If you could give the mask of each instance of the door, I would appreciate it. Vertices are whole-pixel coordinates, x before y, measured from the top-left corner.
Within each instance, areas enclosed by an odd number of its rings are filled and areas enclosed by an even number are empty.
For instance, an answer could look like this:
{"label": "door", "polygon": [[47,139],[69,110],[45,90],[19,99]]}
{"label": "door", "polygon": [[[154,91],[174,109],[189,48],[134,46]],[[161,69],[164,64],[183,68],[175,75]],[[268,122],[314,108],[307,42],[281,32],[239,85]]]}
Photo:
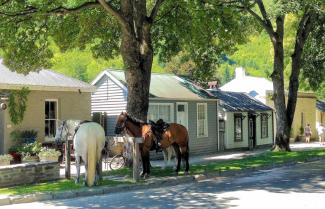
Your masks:
{"label": "door", "polygon": [[176,105],[176,119],[177,117],[176,123],[181,124],[187,128],[188,130],[188,103],[184,102],[177,102]]}
{"label": "door", "polygon": [[4,138],[5,140],[4,133],[4,128],[5,124],[4,117],[5,112],[2,110],[0,110],[0,154],[4,154],[4,150],[5,152],[4,147],[5,143]]}
{"label": "door", "polygon": [[226,150],[225,149],[225,121],[223,120],[219,120],[219,143],[220,143],[219,147],[220,151]]}
{"label": "door", "polygon": [[253,149],[256,145],[256,116],[252,115],[249,115],[248,118],[248,141],[249,149]]}

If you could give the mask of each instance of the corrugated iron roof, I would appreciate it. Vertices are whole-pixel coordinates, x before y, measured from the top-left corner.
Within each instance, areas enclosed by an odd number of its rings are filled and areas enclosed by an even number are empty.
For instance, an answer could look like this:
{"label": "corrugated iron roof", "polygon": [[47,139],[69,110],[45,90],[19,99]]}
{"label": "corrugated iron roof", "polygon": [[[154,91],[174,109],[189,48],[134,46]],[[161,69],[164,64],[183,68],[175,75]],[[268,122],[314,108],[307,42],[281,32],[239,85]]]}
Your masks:
{"label": "corrugated iron roof", "polygon": [[29,87],[30,90],[35,90],[58,91],[74,91],[79,90],[83,92],[92,92],[96,89],[91,85],[82,81],[78,80],[50,70],[41,70],[38,72],[31,72],[26,75],[11,71],[4,65],[3,66],[2,61],[0,58],[0,89],[19,89],[25,86]]}
{"label": "corrugated iron roof", "polygon": [[232,92],[217,90],[209,90],[209,92],[216,96],[220,101],[220,106],[231,112],[238,112],[236,111],[243,112],[264,111],[272,110],[272,108],[266,105],[250,96],[245,93]]}
{"label": "corrugated iron roof", "polygon": [[316,104],[317,109],[319,109],[321,111],[325,112],[325,100],[318,100],[317,99]]}
{"label": "corrugated iron roof", "polygon": [[[212,99],[216,99],[214,96],[204,89],[185,79],[175,75],[171,74],[166,74],[152,73],[151,77],[150,92],[150,97],[153,98],[177,99],[192,100]],[[105,70],[110,74],[118,80],[125,86],[126,86],[125,76],[124,71],[120,70]]]}

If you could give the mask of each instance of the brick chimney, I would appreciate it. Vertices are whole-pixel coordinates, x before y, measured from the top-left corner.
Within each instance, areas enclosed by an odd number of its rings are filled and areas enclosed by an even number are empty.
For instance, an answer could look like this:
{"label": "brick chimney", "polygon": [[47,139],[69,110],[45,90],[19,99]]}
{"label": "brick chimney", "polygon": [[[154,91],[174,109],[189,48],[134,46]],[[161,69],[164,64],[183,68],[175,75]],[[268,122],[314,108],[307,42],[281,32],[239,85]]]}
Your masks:
{"label": "brick chimney", "polygon": [[218,82],[216,81],[212,81],[208,82],[208,88],[211,89],[217,89],[218,87]]}

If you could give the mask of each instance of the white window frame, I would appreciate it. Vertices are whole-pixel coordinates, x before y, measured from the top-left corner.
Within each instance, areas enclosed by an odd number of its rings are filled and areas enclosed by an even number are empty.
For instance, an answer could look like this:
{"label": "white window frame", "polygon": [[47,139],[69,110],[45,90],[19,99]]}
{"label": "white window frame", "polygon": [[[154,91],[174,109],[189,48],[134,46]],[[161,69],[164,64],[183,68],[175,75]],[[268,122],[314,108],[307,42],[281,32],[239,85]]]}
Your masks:
{"label": "white window frame", "polygon": [[[268,114],[266,113],[261,113],[260,119],[261,121],[261,138],[268,138],[268,128],[269,130],[268,123]],[[263,128],[265,128],[265,132],[263,132]],[[263,119],[264,117],[265,121]],[[265,124],[262,123],[265,122]],[[265,127],[263,126],[264,124],[265,126]],[[265,133],[265,135],[262,134]]]}
{"label": "white window frame", "polygon": [[[154,105],[158,105],[158,110],[159,108],[159,106],[170,106],[170,120],[172,121],[167,121],[163,120],[166,122],[170,122],[168,123],[174,122],[174,103],[149,103],[149,107],[150,109],[150,106]],[[148,119],[149,120],[151,118],[148,118]],[[147,110],[149,111],[149,109]],[[147,115],[149,116],[149,114]]]}
{"label": "white window frame", "polygon": [[[48,119],[44,118],[44,124],[45,126],[45,121],[55,120],[56,128],[58,127],[58,117],[59,119],[58,115],[59,111],[58,112],[59,108],[59,104],[58,99],[45,99],[44,104],[44,106],[46,102],[56,102],[56,119]],[[54,135],[53,137],[48,136],[45,134],[45,130],[44,129],[44,133],[46,140],[50,139],[54,139]],[[45,109],[44,111],[44,117],[45,115]],[[55,129],[54,134],[56,131]]]}
{"label": "white window frame", "polygon": [[[208,116],[207,111],[208,113],[207,103],[197,103],[197,137],[200,138],[208,137]],[[204,135],[199,135],[199,108],[200,105],[203,105],[205,109],[205,113],[203,114],[205,114],[204,125]]]}

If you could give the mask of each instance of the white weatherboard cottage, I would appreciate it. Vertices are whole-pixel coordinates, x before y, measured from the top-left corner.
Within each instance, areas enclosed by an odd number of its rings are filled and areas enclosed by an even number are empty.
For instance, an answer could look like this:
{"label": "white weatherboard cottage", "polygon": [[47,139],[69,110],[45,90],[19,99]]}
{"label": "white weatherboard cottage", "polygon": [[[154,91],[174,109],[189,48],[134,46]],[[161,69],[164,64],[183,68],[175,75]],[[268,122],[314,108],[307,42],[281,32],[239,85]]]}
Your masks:
{"label": "white weatherboard cottage", "polygon": [[252,149],[258,146],[271,145],[273,142],[273,110],[269,107],[245,93],[231,92],[222,91],[211,88],[210,93],[211,93],[218,98],[219,135],[219,145],[221,150],[227,149],[246,148]]}
{"label": "white weatherboard cottage", "polygon": [[[221,87],[219,88],[223,91],[240,92],[244,92],[265,104],[271,107],[274,107],[274,101],[272,100],[273,84],[272,82],[264,78],[260,77],[255,77],[246,75],[244,68],[239,67],[235,69],[235,78]],[[311,125],[313,133],[316,133],[316,98],[314,93],[308,92],[298,92],[297,98],[297,102],[292,127],[291,136],[294,140],[297,136],[301,135],[300,131],[301,127],[303,127],[308,123]]]}
{"label": "white weatherboard cottage", "polygon": [[[152,73],[151,79],[149,105],[148,119],[156,121],[161,118],[167,122],[176,122],[184,125],[189,131],[190,141],[189,145],[191,154],[203,154],[214,153],[218,151],[217,122],[217,99],[208,92],[183,78],[170,74],[162,74]],[[107,119],[107,131],[108,135],[114,135],[114,130],[116,117],[122,112],[126,110],[127,98],[127,89],[124,72],[120,70],[105,70],[91,83],[96,87],[96,91],[92,95],[91,107],[92,113],[99,112],[106,112],[108,116]]]}

